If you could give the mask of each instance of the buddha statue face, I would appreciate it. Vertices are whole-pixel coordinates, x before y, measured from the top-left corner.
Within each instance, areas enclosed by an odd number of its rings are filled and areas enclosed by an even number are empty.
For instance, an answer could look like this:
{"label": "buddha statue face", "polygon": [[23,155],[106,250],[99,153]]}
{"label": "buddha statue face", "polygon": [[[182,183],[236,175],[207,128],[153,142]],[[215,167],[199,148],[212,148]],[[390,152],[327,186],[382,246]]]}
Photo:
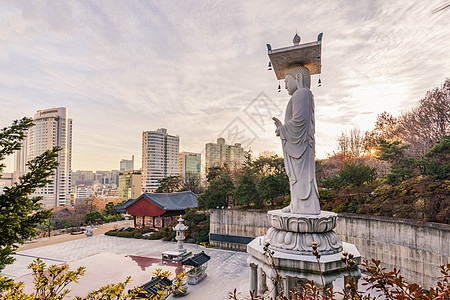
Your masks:
{"label": "buddha statue face", "polygon": [[[297,65],[290,67],[285,73],[285,81],[286,83],[286,78],[289,76],[297,81],[298,85],[298,88],[306,88],[310,89],[311,77],[309,69],[303,66],[299,65]],[[296,91],[294,89],[294,91],[292,93]],[[287,90],[287,85],[286,88]]]}
{"label": "buddha statue face", "polygon": [[290,75],[286,75],[285,78],[285,87],[288,92],[289,95],[293,95],[293,93],[297,90],[298,86],[297,80],[292,76]]}

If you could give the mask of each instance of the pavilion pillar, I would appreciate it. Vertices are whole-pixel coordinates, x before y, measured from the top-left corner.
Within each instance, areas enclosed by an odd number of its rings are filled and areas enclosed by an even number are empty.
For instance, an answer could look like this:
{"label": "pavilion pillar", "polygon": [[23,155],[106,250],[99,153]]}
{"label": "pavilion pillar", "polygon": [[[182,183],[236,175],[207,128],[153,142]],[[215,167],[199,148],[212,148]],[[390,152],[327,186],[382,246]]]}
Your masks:
{"label": "pavilion pillar", "polygon": [[155,226],[155,216],[153,216],[153,228],[157,228]]}
{"label": "pavilion pillar", "polygon": [[140,227],[145,227],[145,216],[142,216],[142,226]]}
{"label": "pavilion pillar", "polygon": [[136,229],[137,224],[136,220],[136,216],[133,216],[134,226]]}
{"label": "pavilion pillar", "polygon": [[250,264],[250,291],[252,291],[256,294],[258,287],[258,282],[257,269],[257,265],[253,264]]}

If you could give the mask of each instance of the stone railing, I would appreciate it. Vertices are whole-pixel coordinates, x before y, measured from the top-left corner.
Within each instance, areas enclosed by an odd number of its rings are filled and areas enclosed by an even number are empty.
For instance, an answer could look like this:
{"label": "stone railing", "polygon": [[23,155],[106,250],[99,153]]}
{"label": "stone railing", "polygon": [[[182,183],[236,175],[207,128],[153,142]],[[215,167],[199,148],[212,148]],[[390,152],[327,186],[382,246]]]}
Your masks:
{"label": "stone railing", "polygon": [[[391,269],[395,267],[401,270],[401,274],[410,282],[416,282],[427,288],[434,285],[438,276],[440,276],[439,266],[450,263],[450,225],[391,218],[349,214],[340,214],[335,230],[341,241],[350,243],[356,246],[364,259],[376,259],[381,260],[386,268]],[[245,251],[246,245],[255,237],[264,235],[270,226],[265,212],[253,210],[212,209],[211,213],[210,230],[210,240],[214,246]]]}

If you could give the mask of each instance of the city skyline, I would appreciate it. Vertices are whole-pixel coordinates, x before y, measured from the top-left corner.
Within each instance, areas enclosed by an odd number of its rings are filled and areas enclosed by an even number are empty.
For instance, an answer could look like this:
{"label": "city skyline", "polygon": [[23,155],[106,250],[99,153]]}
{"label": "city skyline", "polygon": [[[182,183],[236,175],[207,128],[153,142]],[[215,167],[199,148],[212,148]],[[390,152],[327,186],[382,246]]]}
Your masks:
{"label": "city skyline", "polygon": [[[180,136],[180,150],[202,153],[206,144],[222,137],[231,143],[240,142],[246,150],[251,146],[253,153],[271,150],[281,156],[281,143],[275,136],[271,116],[283,118],[282,114],[289,98],[281,81],[282,93],[277,92],[278,83],[272,71],[267,71],[267,42],[275,48],[290,46],[296,30],[304,43],[314,41],[319,33],[323,31],[321,88],[317,86],[318,75],[312,77],[312,89],[316,103],[316,141],[317,157],[322,158],[336,149],[336,138],[343,131],[358,126],[363,130],[371,130],[376,116],[384,111],[397,115],[414,107],[427,91],[442,85],[450,69],[448,17],[450,10],[432,13],[442,2],[425,3],[417,1],[354,1],[343,4],[330,1],[309,4],[284,1],[214,2],[202,1],[181,3],[168,1],[163,3],[97,1],[93,2],[51,2],[8,1],[0,3],[0,85],[1,127],[9,126],[14,119],[33,116],[35,111],[55,107],[67,107],[73,122],[73,170],[114,170],[121,159],[135,155],[135,168],[141,165],[141,132],[163,127]],[[6,172],[13,170],[13,159],[9,157]]]}

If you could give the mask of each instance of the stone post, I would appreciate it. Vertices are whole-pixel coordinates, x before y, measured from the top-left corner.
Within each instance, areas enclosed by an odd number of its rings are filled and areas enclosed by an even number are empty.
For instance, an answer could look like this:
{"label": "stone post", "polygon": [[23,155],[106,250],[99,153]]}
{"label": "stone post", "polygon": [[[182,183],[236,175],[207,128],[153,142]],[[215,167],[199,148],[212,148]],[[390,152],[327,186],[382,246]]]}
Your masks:
{"label": "stone post", "polygon": [[286,276],[286,277],[284,281],[284,296],[289,297],[290,292],[292,289],[292,284],[290,278],[291,277]]}
{"label": "stone post", "polygon": [[257,293],[260,295],[264,294],[264,293],[268,288],[266,282],[266,276],[264,272],[261,267],[258,267],[258,277],[259,281]]}
{"label": "stone post", "polygon": [[270,297],[275,300],[278,294],[277,287],[275,284],[273,279],[271,278],[266,278],[266,280],[269,292],[270,292]]}
{"label": "stone post", "polygon": [[258,283],[257,266],[254,264],[250,264],[250,291],[255,291],[253,292],[257,293],[258,287]]}

